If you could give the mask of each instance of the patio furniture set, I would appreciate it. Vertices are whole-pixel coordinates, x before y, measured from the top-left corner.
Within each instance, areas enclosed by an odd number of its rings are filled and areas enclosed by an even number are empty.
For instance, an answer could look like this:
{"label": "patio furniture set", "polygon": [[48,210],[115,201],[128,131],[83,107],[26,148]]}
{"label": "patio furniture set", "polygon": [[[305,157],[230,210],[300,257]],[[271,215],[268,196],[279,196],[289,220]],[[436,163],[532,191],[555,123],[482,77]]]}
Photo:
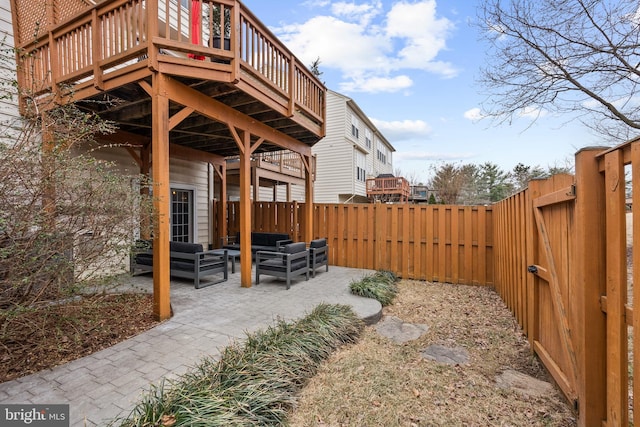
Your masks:
{"label": "patio furniture set", "polygon": [[[256,284],[259,284],[261,274],[286,279],[286,289],[290,288],[291,279],[304,274],[307,281],[310,273],[315,277],[316,270],[324,265],[328,272],[328,245],[325,239],[311,240],[308,249],[305,242],[294,243],[285,233],[263,233],[253,232],[251,238],[252,257],[255,261]],[[170,242],[170,272],[171,276],[193,280],[196,289],[228,280],[228,262],[232,263],[232,273],[235,273],[235,263],[240,255],[239,244],[234,243],[240,241],[237,234],[235,242],[224,245],[222,249],[204,250],[201,244],[178,242]],[[151,241],[138,241],[130,259],[130,270],[133,275],[153,272],[153,254]],[[222,277],[217,280],[202,283],[200,279],[221,273]]]}

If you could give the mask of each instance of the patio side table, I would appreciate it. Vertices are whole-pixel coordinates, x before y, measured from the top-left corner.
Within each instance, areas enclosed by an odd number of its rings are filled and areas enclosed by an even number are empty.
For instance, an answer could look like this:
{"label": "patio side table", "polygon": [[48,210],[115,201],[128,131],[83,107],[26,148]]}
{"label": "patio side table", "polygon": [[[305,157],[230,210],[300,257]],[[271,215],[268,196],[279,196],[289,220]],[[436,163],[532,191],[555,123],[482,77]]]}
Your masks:
{"label": "patio side table", "polygon": [[[240,251],[238,250],[227,249],[227,254],[230,261],[231,261],[232,273],[233,274],[235,273],[235,269],[236,261],[240,261]],[[223,249],[213,250],[214,253],[223,254],[224,250]]]}

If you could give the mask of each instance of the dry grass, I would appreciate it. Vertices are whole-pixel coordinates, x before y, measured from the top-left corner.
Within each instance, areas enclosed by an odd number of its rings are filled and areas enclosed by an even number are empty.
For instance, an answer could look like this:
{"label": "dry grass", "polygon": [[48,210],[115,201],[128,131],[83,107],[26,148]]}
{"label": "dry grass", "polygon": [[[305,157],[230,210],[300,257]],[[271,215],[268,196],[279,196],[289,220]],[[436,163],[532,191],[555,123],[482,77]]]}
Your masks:
{"label": "dry grass", "polygon": [[[549,382],[548,376],[541,365],[531,354],[527,341],[521,334],[517,324],[496,293],[486,288],[402,280],[399,284],[400,291],[393,305],[384,308],[384,314],[396,316],[407,322],[428,324],[430,330],[419,339],[399,346],[379,335],[373,327],[367,327],[360,342],[336,352],[303,390],[297,409],[290,418],[292,426],[427,426],[450,425],[483,426],[575,426],[574,415],[559,391],[540,398],[526,397],[496,386],[495,377],[506,369],[513,369]],[[469,365],[444,365],[421,358],[420,351],[432,344],[465,347],[470,353]]]}

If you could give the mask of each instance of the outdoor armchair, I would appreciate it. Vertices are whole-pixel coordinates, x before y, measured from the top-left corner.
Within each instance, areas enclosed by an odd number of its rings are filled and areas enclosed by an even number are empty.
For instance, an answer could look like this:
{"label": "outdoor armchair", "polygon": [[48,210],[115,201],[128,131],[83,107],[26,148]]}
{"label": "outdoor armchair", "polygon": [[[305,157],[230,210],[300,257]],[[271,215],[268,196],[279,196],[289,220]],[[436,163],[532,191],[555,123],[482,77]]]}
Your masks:
{"label": "outdoor armchair", "polygon": [[291,278],[297,276],[304,274],[307,281],[309,277],[309,250],[307,250],[305,242],[286,244],[280,252],[274,251],[257,251],[255,264],[256,276],[256,284],[259,284],[260,275],[269,275],[286,279],[286,289],[290,288]]}
{"label": "outdoor armchair", "polygon": [[315,277],[315,270],[319,267],[326,266],[326,271],[328,271],[328,245],[325,238],[321,239],[317,239],[310,242],[309,249],[309,268],[312,273],[312,277]]}

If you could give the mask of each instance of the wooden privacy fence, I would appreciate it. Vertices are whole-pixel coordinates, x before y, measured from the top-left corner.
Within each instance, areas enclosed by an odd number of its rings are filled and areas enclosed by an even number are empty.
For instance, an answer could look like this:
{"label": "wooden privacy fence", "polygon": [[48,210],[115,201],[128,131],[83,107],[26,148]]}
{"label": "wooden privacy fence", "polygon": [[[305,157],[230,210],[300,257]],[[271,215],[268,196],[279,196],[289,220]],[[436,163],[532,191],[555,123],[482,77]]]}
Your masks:
{"label": "wooden privacy fence", "polygon": [[[330,245],[330,264],[355,268],[392,271],[405,278],[464,284],[489,285],[493,284],[493,224],[491,207],[450,206],[445,205],[373,204],[314,204],[313,236],[307,239],[301,234],[304,228],[302,211],[304,204],[279,202],[255,202],[252,207],[252,230],[286,232],[298,241],[326,237]],[[239,229],[239,202],[229,202],[227,215],[229,235],[234,235]]]}
{"label": "wooden privacy fence", "polygon": [[[405,278],[465,284],[493,285],[515,316],[537,354],[577,412],[580,426],[627,426],[633,417],[632,396],[640,396],[640,381],[631,381],[632,372],[640,372],[640,357],[628,357],[640,353],[640,340],[632,340],[628,328],[640,328],[640,316],[634,316],[633,307],[640,303],[640,292],[632,292],[632,282],[640,283],[640,250],[633,251],[629,262],[626,232],[626,167],[632,170],[632,188],[640,188],[640,142],[640,137],[613,149],[587,148],[576,153],[576,174],[531,181],[528,189],[489,207],[393,204],[318,204],[314,206],[313,236],[302,236],[302,204],[255,202],[252,209],[252,230],[286,232],[299,241],[322,237],[329,238],[331,265],[377,270],[390,270]],[[238,203],[228,203],[228,234],[234,234],[239,227]],[[633,223],[632,247],[640,245],[640,219]],[[633,193],[632,215],[640,211],[640,190]],[[629,270],[633,279],[628,283]]]}
{"label": "wooden privacy fence", "polygon": [[[627,188],[626,171],[630,169],[632,189],[640,188],[640,137],[612,149],[596,148],[583,149],[576,154],[576,177],[564,175],[545,180],[531,182],[527,190],[494,205],[495,232],[494,247],[496,264],[495,287],[518,320],[529,339],[533,348],[578,412],[579,426],[627,426],[634,417],[633,396],[640,396],[640,381],[631,381],[633,372],[640,372],[640,354],[640,340],[633,339],[627,329],[640,327],[640,316],[634,316],[633,307],[640,303],[640,292],[633,292],[633,283],[640,283],[640,250],[631,250],[640,240],[640,220],[634,221],[631,243],[627,242],[626,222],[627,212],[626,196]],[[640,190],[633,192],[632,215],[640,211]]]}

